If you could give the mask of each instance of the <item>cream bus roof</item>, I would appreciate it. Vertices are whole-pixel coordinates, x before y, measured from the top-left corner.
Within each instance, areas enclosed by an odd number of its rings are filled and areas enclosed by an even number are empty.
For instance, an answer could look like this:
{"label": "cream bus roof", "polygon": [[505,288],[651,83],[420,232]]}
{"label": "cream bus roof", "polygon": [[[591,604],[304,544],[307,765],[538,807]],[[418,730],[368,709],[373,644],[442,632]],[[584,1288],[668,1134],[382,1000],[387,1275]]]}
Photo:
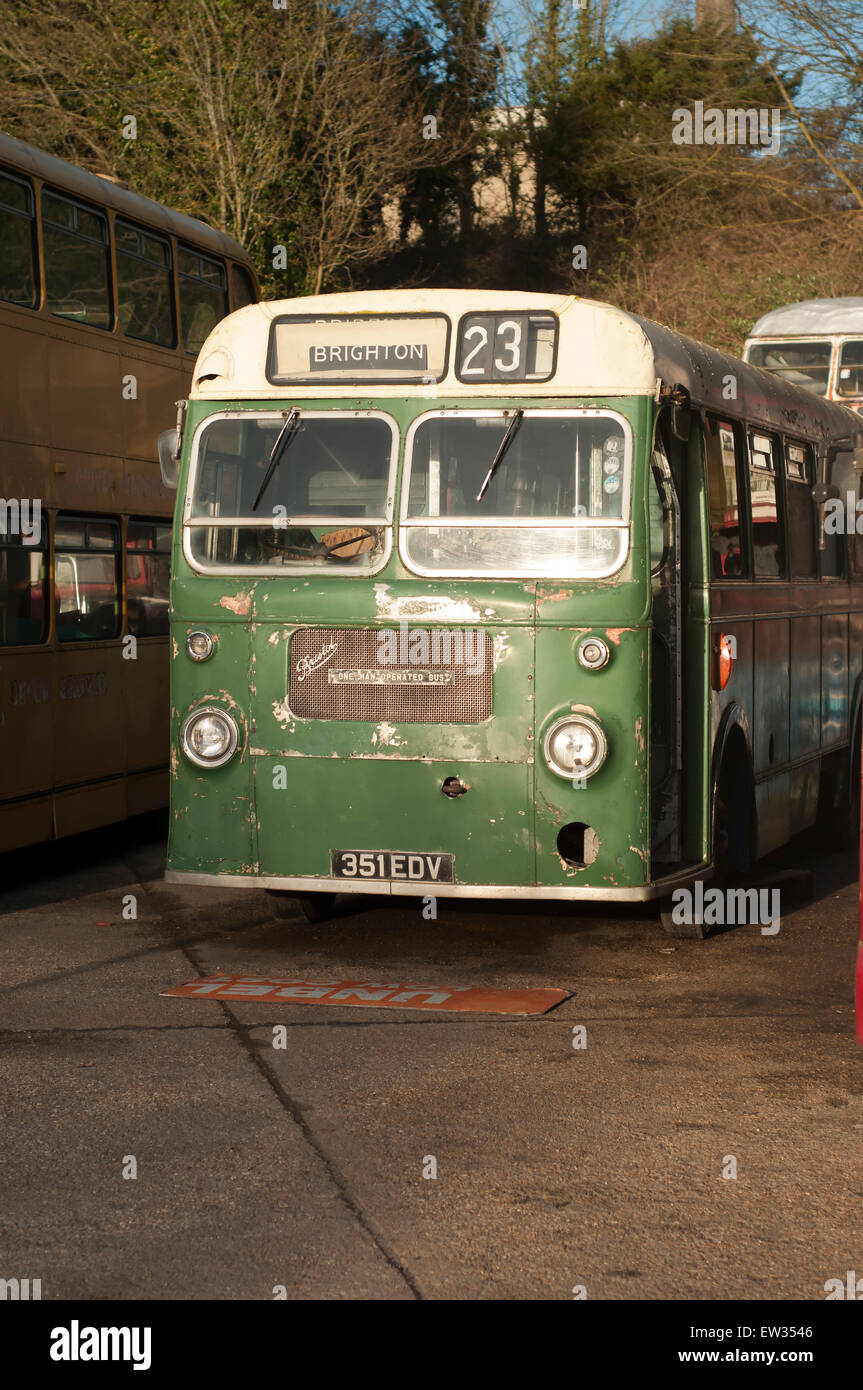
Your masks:
{"label": "cream bus roof", "polygon": [[757,321],[751,331],[750,338],[769,338],[795,336],[807,337],[838,334],[863,334],[863,297],[823,298],[800,302],[781,307],[766,314]]}
{"label": "cream bus roof", "polygon": [[[270,326],[274,318],[286,315],[385,314],[445,313],[454,334],[464,313],[550,311],[561,321],[556,371],[551,382],[519,382],[518,395],[583,394],[654,394],[656,379],[653,350],[638,320],[607,304],[571,296],[496,291],[411,289],[394,291],[368,291],[265,302],[243,308],[220,322],[201,348],[193,379],[192,397],[204,399],[284,399],[286,395],[395,397],[423,390],[420,385],[330,382],[297,386],[275,386],[267,379],[266,366]],[[512,395],[514,383],[466,383],[456,380],[452,349],[446,375],[435,388],[446,396]]]}
{"label": "cream bus roof", "polygon": [[[219,322],[202,347],[193,376],[192,399],[215,401],[299,401],[305,398],[381,399],[422,395],[452,399],[471,397],[545,398],[655,396],[658,382],[686,387],[694,403],[784,430],[794,421],[798,430],[815,437],[846,432],[860,421],[845,407],[826,401],[761,369],[667,328],[604,303],[570,296],[497,291],[412,289],[327,295],[249,305]],[[349,380],[317,379],[311,368],[310,338],[292,345],[295,363],[301,350],[308,354],[303,384],[272,384],[266,375],[272,321],[285,315],[324,320],[339,315],[446,315],[452,330],[446,373],[434,384]],[[458,381],[452,342],[463,315],[496,313],[555,314],[559,321],[558,357],[547,380]],[[360,351],[395,351],[375,346]],[[437,353],[444,360],[439,334]]]}

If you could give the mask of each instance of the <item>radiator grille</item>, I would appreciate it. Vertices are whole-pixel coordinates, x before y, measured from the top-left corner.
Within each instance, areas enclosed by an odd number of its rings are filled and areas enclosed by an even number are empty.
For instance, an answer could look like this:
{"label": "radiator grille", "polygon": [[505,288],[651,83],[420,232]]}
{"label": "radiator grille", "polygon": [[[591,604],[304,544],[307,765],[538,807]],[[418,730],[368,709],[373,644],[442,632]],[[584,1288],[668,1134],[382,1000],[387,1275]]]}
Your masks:
{"label": "radiator grille", "polygon": [[[421,629],[428,634],[428,651],[419,653],[419,660],[404,660],[411,649],[404,636],[399,650],[400,631],[392,630],[382,646],[382,630],[299,628],[291,638],[289,706],[298,717],[315,719],[439,723],[477,723],[492,715],[493,646],[487,633],[459,633],[455,630],[431,629]],[[391,651],[395,658],[391,664],[381,657]]]}

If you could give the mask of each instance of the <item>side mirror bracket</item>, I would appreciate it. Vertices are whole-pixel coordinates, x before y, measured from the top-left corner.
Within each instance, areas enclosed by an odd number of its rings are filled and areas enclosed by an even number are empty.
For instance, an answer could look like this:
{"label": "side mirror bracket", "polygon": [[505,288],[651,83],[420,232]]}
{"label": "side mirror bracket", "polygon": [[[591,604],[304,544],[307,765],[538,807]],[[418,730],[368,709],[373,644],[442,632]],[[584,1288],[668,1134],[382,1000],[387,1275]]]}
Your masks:
{"label": "side mirror bracket", "polygon": [[682,442],[687,442],[690,436],[691,428],[691,397],[688,388],[679,382],[673,386],[661,385],[659,396],[661,403],[669,405],[671,409],[671,431],[675,438]]}
{"label": "side mirror bracket", "polygon": [[163,485],[167,488],[173,490],[177,489],[187,401],[177,401],[177,417],[175,426],[160,433],[158,437],[157,446],[160,469]]}

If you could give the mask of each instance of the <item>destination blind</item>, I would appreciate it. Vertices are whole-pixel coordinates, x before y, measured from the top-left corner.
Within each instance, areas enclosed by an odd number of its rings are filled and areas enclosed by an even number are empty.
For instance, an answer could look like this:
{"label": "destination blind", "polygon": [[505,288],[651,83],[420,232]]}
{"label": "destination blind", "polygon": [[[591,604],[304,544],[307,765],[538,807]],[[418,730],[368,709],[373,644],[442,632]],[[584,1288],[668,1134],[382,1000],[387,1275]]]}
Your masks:
{"label": "destination blind", "polygon": [[272,326],[267,376],[273,384],[314,384],[328,382],[357,383],[418,383],[439,381],[445,376],[449,335],[449,320],[442,314],[381,315],[363,314],[316,318],[312,316],[287,316],[275,319]]}

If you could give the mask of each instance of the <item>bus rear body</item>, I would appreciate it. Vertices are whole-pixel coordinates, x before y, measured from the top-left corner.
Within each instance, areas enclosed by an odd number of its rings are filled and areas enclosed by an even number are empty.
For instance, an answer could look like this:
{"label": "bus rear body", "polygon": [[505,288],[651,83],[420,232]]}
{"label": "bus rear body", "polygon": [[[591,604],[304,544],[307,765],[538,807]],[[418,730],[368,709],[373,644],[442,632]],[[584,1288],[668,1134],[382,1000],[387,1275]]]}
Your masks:
{"label": "bus rear body", "polygon": [[744,359],[816,394],[859,411],[863,410],[863,297],[841,297],[806,301],[771,311],[756,322],[744,347]]}
{"label": "bus rear body", "polygon": [[[847,643],[852,584],[844,573],[830,589],[845,626],[842,697],[822,738],[821,679],[811,621],[819,575],[802,586],[780,551],[787,507],[776,491],[787,475],[811,492],[816,440],[854,417],[781,384],[797,406],[793,445],[781,427],[787,402],[764,400],[771,378],[605,306],[561,296],[418,291],[334,296],[248,307],[219,325],[201,351],[184,428],[172,585],[173,783],[168,879],[312,892],[383,892],[395,895],[635,900],[664,895],[712,866],[716,791],[725,758],[748,758],[753,849],[764,853],[812,820],[828,755],[844,768],[853,734]],[[696,400],[697,381],[728,363],[741,377],[737,405]],[[757,568],[775,561],[778,571],[765,623]],[[809,742],[792,748],[792,703],[808,710]],[[764,496],[747,520],[735,507],[763,472]],[[735,658],[719,682],[717,648],[730,634]],[[764,433],[747,434],[746,409]]]}

